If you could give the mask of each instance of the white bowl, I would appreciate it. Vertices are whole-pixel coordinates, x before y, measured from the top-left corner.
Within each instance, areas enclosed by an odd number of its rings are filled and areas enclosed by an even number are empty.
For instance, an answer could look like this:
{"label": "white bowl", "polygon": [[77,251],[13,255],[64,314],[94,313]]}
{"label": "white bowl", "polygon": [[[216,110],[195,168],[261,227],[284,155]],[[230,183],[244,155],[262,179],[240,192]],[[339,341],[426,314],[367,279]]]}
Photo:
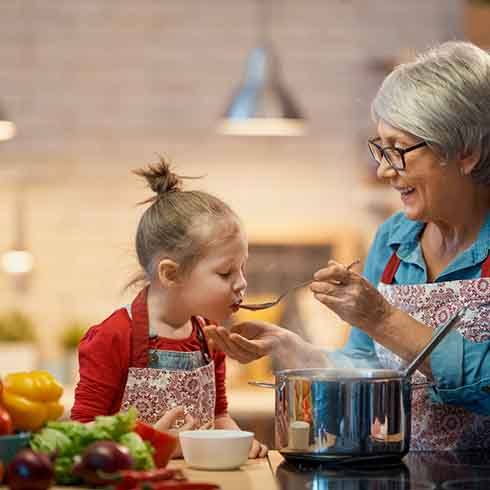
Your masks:
{"label": "white bowl", "polygon": [[188,465],[198,469],[221,470],[238,468],[247,461],[250,448],[255,433],[237,430],[196,430],[179,432],[179,436],[184,459]]}

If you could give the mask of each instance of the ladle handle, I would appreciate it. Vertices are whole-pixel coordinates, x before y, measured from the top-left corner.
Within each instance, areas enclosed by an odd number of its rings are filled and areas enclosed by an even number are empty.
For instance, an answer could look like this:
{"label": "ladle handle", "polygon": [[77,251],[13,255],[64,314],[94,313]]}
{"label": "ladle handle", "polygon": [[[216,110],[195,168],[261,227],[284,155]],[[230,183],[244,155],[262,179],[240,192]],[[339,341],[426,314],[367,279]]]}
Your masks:
{"label": "ladle handle", "polygon": [[452,328],[456,322],[466,311],[467,307],[463,307],[456,313],[454,317],[449,320],[446,325],[442,327],[426,346],[424,348],[409,365],[404,372],[404,377],[411,377],[416,370],[419,366],[431,353],[449,332]]}

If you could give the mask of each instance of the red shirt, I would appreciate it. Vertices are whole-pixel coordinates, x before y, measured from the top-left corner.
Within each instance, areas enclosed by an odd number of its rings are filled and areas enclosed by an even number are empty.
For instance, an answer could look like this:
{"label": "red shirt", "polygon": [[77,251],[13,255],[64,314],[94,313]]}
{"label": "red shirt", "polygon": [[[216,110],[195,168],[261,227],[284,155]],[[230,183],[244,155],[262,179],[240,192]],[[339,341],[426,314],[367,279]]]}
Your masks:
{"label": "red shirt", "polygon": [[[81,341],[79,347],[79,360],[80,380],[75,391],[75,401],[71,413],[71,419],[89,423],[96,415],[112,415],[120,410],[128,375],[128,368],[134,364],[131,358],[131,344],[132,322],[125,308],[121,308],[101,323],[90,328]],[[225,383],[225,354],[220,351],[214,351],[211,355],[214,361],[215,367],[216,398],[215,417],[227,413],[227,403]],[[149,341],[150,348],[155,349],[188,352],[202,350],[198,339],[196,325],[188,339],[169,339],[161,337],[152,337]]]}

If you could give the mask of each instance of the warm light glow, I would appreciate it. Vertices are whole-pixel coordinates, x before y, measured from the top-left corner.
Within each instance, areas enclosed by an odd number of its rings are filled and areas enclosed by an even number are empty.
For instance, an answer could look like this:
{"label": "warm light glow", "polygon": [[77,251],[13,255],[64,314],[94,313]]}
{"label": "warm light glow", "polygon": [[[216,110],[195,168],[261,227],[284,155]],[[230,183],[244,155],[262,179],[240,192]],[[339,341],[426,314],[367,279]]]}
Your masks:
{"label": "warm light glow", "polygon": [[2,255],[1,260],[1,264],[4,271],[10,274],[24,274],[29,272],[32,270],[34,263],[33,255],[29,252],[24,250],[10,250]]}
{"label": "warm light glow", "polygon": [[16,127],[14,123],[9,121],[0,120],[0,141],[5,141],[11,139],[15,136],[16,132]]}
{"label": "warm light glow", "polygon": [[305,124],[303,120],[299,119],[273,118],[249,118],[247,119],[223,119],[220,124],[218,130],[220,133],[228,135],[273,136],[300,136],[305,134]]}

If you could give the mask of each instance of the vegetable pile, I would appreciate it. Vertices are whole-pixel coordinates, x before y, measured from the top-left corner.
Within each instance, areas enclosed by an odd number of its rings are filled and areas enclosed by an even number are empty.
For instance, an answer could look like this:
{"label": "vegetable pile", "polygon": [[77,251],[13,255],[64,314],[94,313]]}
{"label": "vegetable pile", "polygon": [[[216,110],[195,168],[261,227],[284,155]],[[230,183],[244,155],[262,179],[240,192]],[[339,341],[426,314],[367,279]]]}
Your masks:
{"label": "vegetable pile", "polygon": [[[75,484],[83,481],[96,484],[97,472],[113,473],[120,470],[130,469],[135,470],[150,470],[155,468],[154,454],[155,450],[151,443],[145,440],[135,431],[137,413],[135,409],[131,408],[126,412],[121,412],[113,416],[98,416],[92,424],[85,424],[73,421],[49,421],[44,428],[32,437],[30,445],[35,452],[47,454],[54,458],[54,471],[56,482],[60,484]],[[175,449],[176,439],[168,434],[164,434],[173,445]]]}

